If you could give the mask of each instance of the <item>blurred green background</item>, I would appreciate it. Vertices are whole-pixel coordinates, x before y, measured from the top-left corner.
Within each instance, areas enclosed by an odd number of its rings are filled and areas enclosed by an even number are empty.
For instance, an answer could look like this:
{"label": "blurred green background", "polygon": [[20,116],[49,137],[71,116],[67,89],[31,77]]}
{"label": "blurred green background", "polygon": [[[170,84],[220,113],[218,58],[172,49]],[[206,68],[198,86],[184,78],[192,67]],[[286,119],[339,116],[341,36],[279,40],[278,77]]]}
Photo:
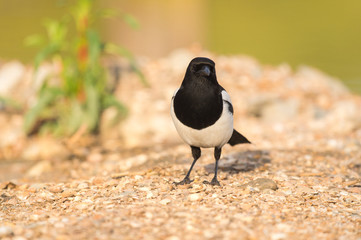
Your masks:
{"label": "blurred green background", "polygon": [[[328,1],[324,0],[312,1],[308,0],[300,1],[278,0],[274,1],[264,0],[255,0],[251,1],[239,0],[218,1],[214,0],[148,0],[118,1],[104,0],[98,2],[103,6],[108,7],[131,14],[139,21],[141,27],[137,30],[131,29],[120,19],[105,21],[98,27],[104,38],[126,46],[137,55],[143,55],[155,58],[165,56],[176,48],[187,47],[194,43],[199,43],[205,48],[220,54],[245,54],[255,57],[261,62],[267,64],[289,63],[293,68],[302,65],[310,65],[342,80],[355,92],[361,93],[361,1],[357,0],[339,1]],[[45,31],[42,23],[45,18],[59,18],[68,8],[69,4],[76,0],[0,0],[0,59],[7,60],[18,59],[26,63],[30,62],[37,50],[25,47],[23,43],[25,37],[34,33],[41,33]]]}

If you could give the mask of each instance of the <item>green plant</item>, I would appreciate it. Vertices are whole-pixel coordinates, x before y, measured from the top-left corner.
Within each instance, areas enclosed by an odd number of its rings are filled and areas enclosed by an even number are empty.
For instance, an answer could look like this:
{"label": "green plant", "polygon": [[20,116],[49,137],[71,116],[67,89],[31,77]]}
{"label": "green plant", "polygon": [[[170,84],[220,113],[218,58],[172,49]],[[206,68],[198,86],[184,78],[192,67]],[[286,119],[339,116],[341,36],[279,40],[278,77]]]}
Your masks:
{"label": "green plant", "polygon": [[[58,135],[71,135],[82,126],[92,133],[97,133],[101,114],[104,110],[110,107],[115,107],[118,113],[117,117],[125,116],[127,111],[125,106],[116,99],[107,86],[107,73],[99,59],[105,54],[114,54],[121,55],[127,58],[142,81],[146,82],[141,72],[136,66],[134,58],[131,53],[124,48],[115,44],[102,42],[98,33],[93,26],[100,18],[108,17],[115,14],[108,10],[96,11],[94,5],[96,0],[78,0],[70,12],[60,20],[49,20],[45,22],[47,35],[45,39],[40,35],[29,36],[26,40],[26,45],[34,45],[42,47],[35,58],[35,68],[45,61],[50,61],[57,66],[58,71],[50,78],[44,82],[38,93],[37,103],[25,114],[25,130],[29,135],[41,130],[49,131]],[[136,27],[136,21],[130,15],[121,14],[129,24]],[[50,79],[61,79],[55,85]]]}

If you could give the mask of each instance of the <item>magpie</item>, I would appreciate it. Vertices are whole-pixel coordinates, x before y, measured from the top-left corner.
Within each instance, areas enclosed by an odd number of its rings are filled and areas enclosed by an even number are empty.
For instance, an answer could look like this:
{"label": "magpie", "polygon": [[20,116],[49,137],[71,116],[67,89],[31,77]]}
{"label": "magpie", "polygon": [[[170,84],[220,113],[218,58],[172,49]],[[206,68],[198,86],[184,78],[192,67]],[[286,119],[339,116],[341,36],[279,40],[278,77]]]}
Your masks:
{"label": "magpie", "polygon": [[190,145],[193,158],[192,165],[183,180],[174,184],[179,185],[188,184],[192,182],[189,177],[193,167],[201,155],[201,148],[214,148],[215,168],[214,176],[210,183],[212,185],[221,185],[217,179],[218,162],[221,155],[221,150],[224,145],[228,143],[232,146],[243,143],[251,143],[248,139],[242,135],[233,128],[233,107],[230,97],[224,88],[218,83],[215,68],[215,64],[211,59],[203,57],[196,57],[189,63],[182,83],[179,89],[176,90],[171,101],[171,116],[176,129],[178,133],[185,143]]}

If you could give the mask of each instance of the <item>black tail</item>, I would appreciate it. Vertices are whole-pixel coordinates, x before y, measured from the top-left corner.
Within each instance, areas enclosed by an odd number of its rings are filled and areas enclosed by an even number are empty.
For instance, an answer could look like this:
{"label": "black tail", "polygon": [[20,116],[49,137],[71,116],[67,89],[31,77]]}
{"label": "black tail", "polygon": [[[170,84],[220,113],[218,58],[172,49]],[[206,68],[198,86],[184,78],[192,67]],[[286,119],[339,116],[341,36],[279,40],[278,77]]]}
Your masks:
{"label": "black tail", "polygon": [[251,143],[247,138],[242,135],[234,129],[231,137],[229,141],[227,142],[232,146],[233,146],[237,144],[247,143]]}

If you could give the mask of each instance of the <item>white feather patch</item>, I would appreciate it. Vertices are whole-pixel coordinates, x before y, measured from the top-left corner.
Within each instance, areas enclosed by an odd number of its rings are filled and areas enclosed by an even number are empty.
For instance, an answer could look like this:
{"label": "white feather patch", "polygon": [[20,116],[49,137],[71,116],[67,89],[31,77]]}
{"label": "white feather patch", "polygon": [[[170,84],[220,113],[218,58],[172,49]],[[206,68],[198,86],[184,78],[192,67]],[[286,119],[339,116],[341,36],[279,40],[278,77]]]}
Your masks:
{"label": "white feather patch", "polygon": [[[188,144],[192,146],[205,148],[216,147],[222,147],[228,142],[232,135],[233,131],[233,115],[228,109],[228,104],[223,100],[223,110],[221,115],[219,119],[212,125],[206,128],[199,130],[191,128],[185,125],[178,120],[175,114],[173,106],[173,99],[172,97],[171,108],[171,116],[178,133],[183,140]],[[227,101],[231,103],[230,97],[226,91],[222,91],[222,99]],[[175,96],[178,90],[176,90],[173,97]]]}

